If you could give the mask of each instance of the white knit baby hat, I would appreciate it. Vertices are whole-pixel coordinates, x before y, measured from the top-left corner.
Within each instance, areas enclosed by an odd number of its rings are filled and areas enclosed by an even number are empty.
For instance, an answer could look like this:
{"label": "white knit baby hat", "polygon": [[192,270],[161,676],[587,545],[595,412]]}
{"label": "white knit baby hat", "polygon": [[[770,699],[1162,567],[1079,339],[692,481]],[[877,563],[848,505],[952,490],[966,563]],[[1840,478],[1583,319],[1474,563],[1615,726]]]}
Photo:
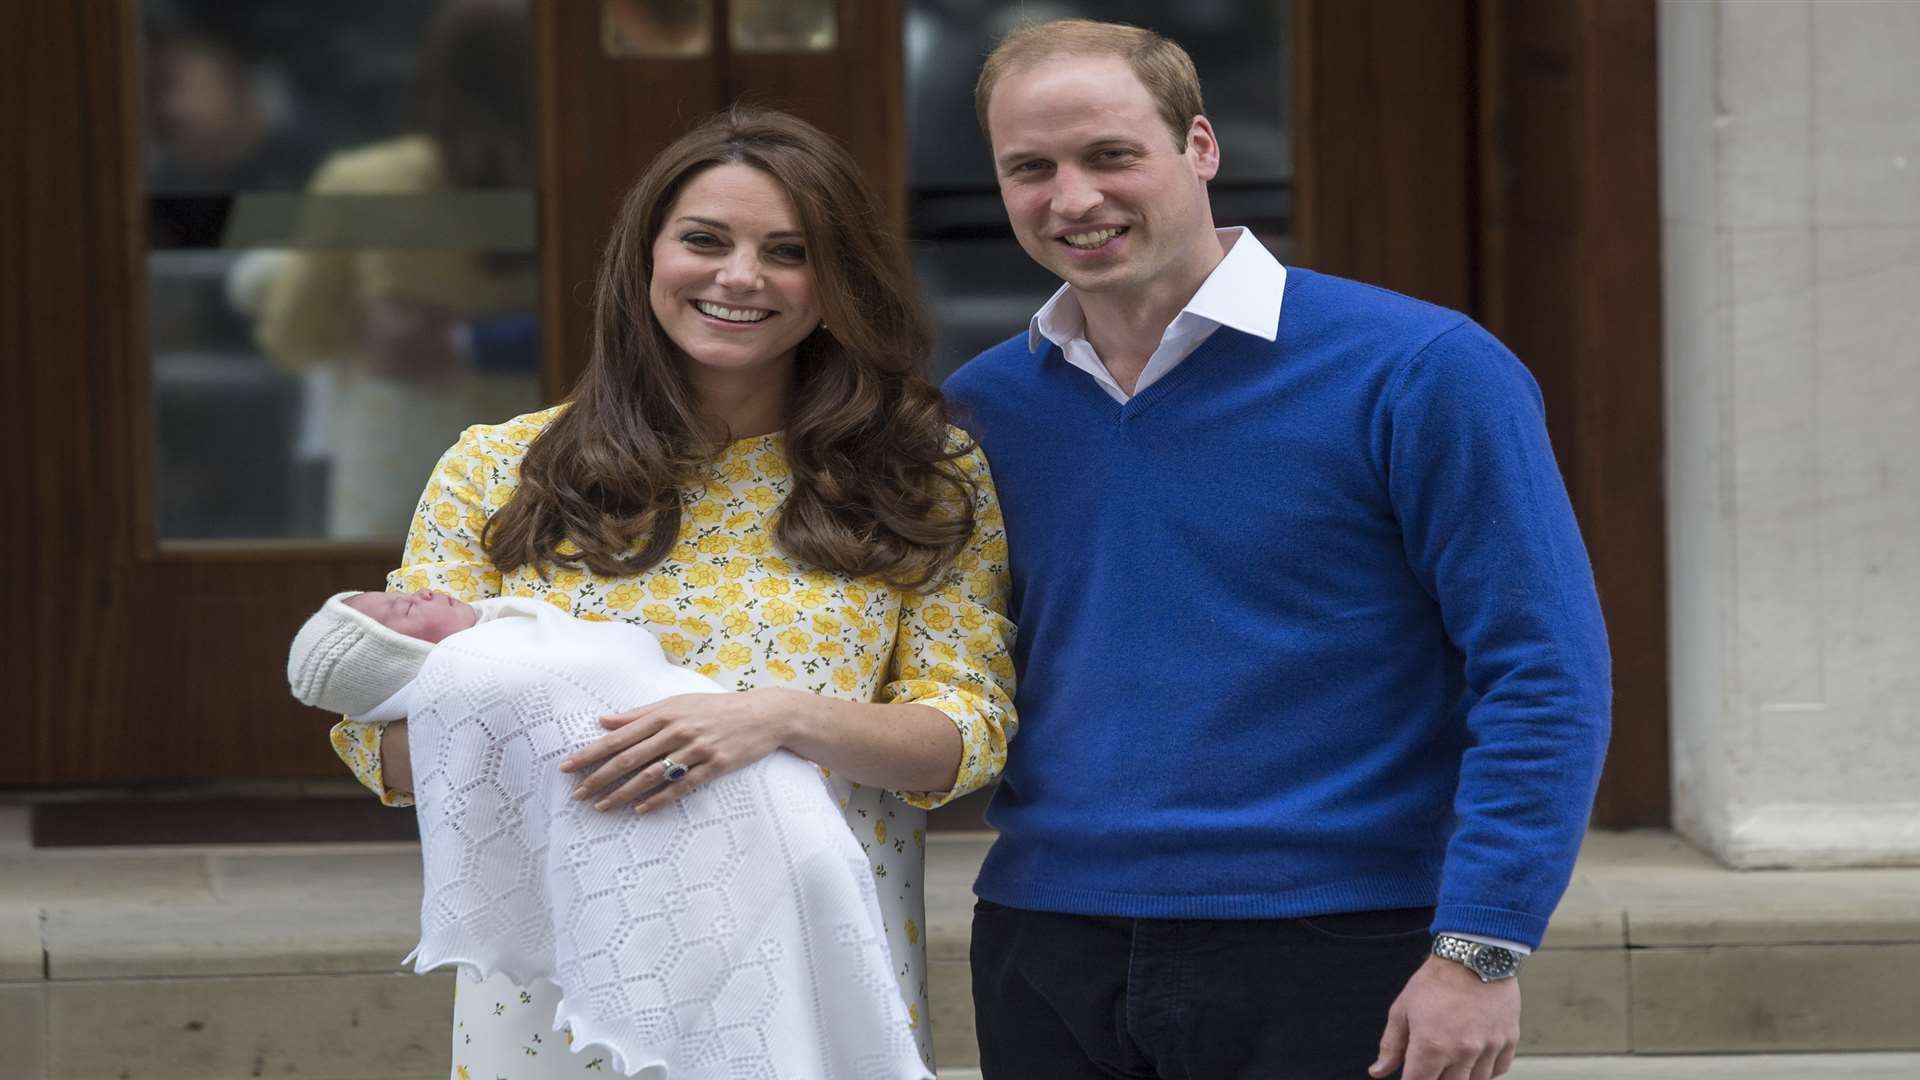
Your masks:
{"label": "white knit baby hat", "polygon": [[350,591],[332,595],[295,635],[289,655],[288,677],[292,694],[304,704],[351,716],[363,715],[390,698],[416,677],[430,652],[433,644],[398,633],[344,602],[362,593]]}

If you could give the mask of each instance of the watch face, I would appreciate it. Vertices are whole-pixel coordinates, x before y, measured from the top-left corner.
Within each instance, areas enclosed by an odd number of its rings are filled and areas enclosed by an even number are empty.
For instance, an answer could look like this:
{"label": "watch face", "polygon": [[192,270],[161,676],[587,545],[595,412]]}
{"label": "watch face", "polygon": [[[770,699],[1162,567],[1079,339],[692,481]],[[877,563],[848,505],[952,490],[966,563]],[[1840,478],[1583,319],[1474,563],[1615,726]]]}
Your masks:
{"label": "watch face", "polygon": [[1473,965],[1477,971],[1490,978],[1500,978],[1513,974],[1517,969],[1517,956],[1511,950],[1492,946],[1487,946],[1477,951]]}

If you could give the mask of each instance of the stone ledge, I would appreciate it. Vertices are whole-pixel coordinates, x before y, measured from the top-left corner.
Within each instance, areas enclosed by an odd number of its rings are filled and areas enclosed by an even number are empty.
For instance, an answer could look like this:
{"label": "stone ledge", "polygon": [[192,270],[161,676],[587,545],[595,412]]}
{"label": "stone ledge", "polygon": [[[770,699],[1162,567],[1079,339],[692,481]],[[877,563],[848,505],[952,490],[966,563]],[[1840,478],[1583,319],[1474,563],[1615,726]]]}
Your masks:
{"label": "stone ledge", "polygon": [[965,962],[969,957],[973,901],[972,886],[991,841],[990,833],[959,832],[929,834],[927,841],[926,896],[928,949],[931,961],[950,960]]}
{"label": "stone ledge", "polygon": [[228,904],[310,904],[351,899],[361,909],[391,904],[418,908],[422,891],[422,863],[419,844],[370,844],[299,848],[292,851],[256,850],[210,850],[206,856],[210,890],[216,900]]}
{"label": "stone ledge", "polygon": [[[411,947],[411,915],[419,895],[417,847],[329,845],[256,851],[28,852],[0,856],[0,980],[36,979],[37,910],[50,911],[45,942],[54,978],[136,973],[144,975],[389,970]],[[1543,946],[1551,950],[1727,945],[1920,942],[1920,870],[1774,871],[1737,872],[1721,867],[1667,832],[1593,833]],[[971,883],[990,840],[985,833],[936,833],[928,838],[928,939],[933,959],[965,961],[971,936]],[[190,952],[219,953],[214,969],[196,965]],[[342,949],[365,954],[339,963],[316,959]]]}
{"label": "stone ledge", "polygon": [[1611,902],[1591,880],[1576,871],[1560,904],[1554,913],[1542,942],[1542,949],[1620,949],[1626,945],[1626,916],[1618,905]]}
{"label": "stone ledge", "polygon": [[[1731,870],[1665,830],[1590,834],[1576,877],[1592,892],[1589,901],[1619,910],[1624,920],[1627,944],[1636,948],[1714,945],[1887,943],[1920,942],[1920,869],[1803,870]],[[1554,921],[1558,922],[1576,900],[1572,891]]]}
{"label": "stone ledge", "polygon": [[1524,970],[1520,1052],[1534,1054],[1628,1054],[1635,1049],[1630,1021],[1632,1000],[1627,959],[1623,949],[1543,949],[1530,958]]}
{"label": "stone ledge", "polygon": [[29,907],[103,905],[122,908],[212,900],[207,861],[203,856],[158,849],[95,849],[83,851],[29,851],[0,853],[0,907]]}
{"label": "stone ledge", "polygon": [[[1507,1080],[1909,1080],[1920,1075],[1920,1054],[1795,1054],[1791,1055],[1763,1055],[1663,1057],[1643,1056],[1519,1057]],[[978,1068],[954,1067],[939,1070],[939,1080],[983,1080]],[[404,1080],[444,1080],[439,1074],[423,1075]]]}
{"label": "stone ledge", "polygon": [[157,908],[135,914],[99,909],[52,910],[47,913],[44,931],[48,977],[56,982],[79,979],[332,973],[389,973],[403,970],[402,961],[418,941],[417,899],[412,907],[383,904],[342,909],[214,904]]}
{"label": "stone ledge", "polygon": [[47,1074],[46,1051],[46,990],[44,985],[0,985],[0,1055],[4,1055],[6,1076],[20,1080],[43,1080]]}
{"label": "stone ledge", "polygon": [[1723,1052],[1732,1049],[1759,1052],[1810,1050],[1920,1050],[1920,943],[1893,945],[1773,945],[1635,949],[1629,951],[1633,1048],[1642,1053]]}
{"label": "stone ledge", "polygon": [[451,1043],[451,974],[423,977],[407,975],[326,975],[238,978],[86,981],[49,984],[46,990],[46,1057],[49,1080],[98,1080],[103,1077],[136,1076],[145,1080],[205,1080],[210,1077],[298,1075],[309,1080],[403,1080],[445,1070]]}
{"label": "stone ledge", "polygon": [[36,907],[0,906],[0,983],[23,982],[37,982],[45,978],[45,961],[40,912]]}
{"label": "stone ledge", "polygon": [[[419,849],[411,845],[325,845],[282,848],[0,853],[0,1008],[9,1034],[23,1023],[53,1031],[52,1054],[81,1004],[111,999],[153,1014],[262,1015],[308,994],[321,1011],[283,1039],[263,1032],[260,1051],[288,1068],[308,1058],[334,1072],[299,1064],[303,1075],[380,1078],[425,1074],[410,1065],[387,1072],[344,1072],[361,1065],[307,1039],[312,1024],[340,1024],[336,1040],[352,1029],[354,1000],[399,994],[441,1027],[448,1021],[446,976],[394,975],[417,935]],[[1919,1000],[1920,871],[1738,872],[1723,868],[1666,832],[1593,833],[1543,948],[1528,965],[1522,1046],[1529,1053],[1579,1054],[1920,1048],[1899,1008]],[[973,878],[989,843],[987,834],[936,833],[928,838],[928,941],[936,1043],[943,1060],[957,1070],[976,1061],[968,964]],[[226,1043],[209,1059],[202,1030],[142,1021],[152,1054],[182,1062],[221,1063],[165,1075],[220,1076],[238,1057]],[[50,1059],[54,1077],[80,1076],[57,1054]],[[257,1008],[246,1000],[249,985],[267,995]]]}
{"label": "stone ledge", "polygon": [[1793,1055],[1745,1055],[1702,1057],[1535,1057],[1518,1059],[1507,1080],[1909,1080],[1920,1075],[1920,1055],[1898,1054],[1797,1054]]}

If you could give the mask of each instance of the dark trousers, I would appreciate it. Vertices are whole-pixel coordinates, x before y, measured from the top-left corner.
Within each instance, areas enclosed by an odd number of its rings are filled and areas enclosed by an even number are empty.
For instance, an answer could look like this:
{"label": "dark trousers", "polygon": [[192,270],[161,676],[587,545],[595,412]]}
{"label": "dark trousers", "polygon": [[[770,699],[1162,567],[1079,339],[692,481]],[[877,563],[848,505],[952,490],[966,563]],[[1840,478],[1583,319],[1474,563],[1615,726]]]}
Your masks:
{"label": "dark trousers", "polygon": [[975,907],[970,963],[984,1080],[1368,1080],[1391,1004],[1429,952],[1431,907],[1293,919],[1241,920],[1135,919],[1054,914],[1005,907],[982,900]]}

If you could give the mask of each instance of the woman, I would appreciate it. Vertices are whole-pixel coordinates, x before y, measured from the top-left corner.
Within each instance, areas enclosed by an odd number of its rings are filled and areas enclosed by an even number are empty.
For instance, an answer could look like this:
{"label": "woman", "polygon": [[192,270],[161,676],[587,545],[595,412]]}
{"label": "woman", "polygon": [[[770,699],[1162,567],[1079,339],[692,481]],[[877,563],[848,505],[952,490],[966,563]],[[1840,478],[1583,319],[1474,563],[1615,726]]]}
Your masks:
{"label": "woman", "polygon": [[[696,785],[783,748],[821,765],[873,867],[899,983],[922,1055],[931,1064],[922,890],[925,810],[984,785],[999,773],[1014,726],[1004,536],[984,458],[944,418],[944,402],[920,373],[930,336],[906,261],[848,155],[817,129],[779,112],[737,109],[705,123],[662,153],[627,197],[600,267],[591,363],[567,405],[466,432],[439,464],[419,505],[393,589],[435,588],[466,600],[501,594],[539,597],[582,618],[631,620],[655,632],[671,657],[740,693],[679,698],[608,719],[609,735],[569,760],[584,795],[609,812],[648,812]],[[549,988],[462,984],[456,999],[455,1075],[574,1075],[592,1061],[567,1055],[552,1034]],[[346,721],[333,731],[335,749],[390,806],[408,802],[404,722],[378,728]]]}

